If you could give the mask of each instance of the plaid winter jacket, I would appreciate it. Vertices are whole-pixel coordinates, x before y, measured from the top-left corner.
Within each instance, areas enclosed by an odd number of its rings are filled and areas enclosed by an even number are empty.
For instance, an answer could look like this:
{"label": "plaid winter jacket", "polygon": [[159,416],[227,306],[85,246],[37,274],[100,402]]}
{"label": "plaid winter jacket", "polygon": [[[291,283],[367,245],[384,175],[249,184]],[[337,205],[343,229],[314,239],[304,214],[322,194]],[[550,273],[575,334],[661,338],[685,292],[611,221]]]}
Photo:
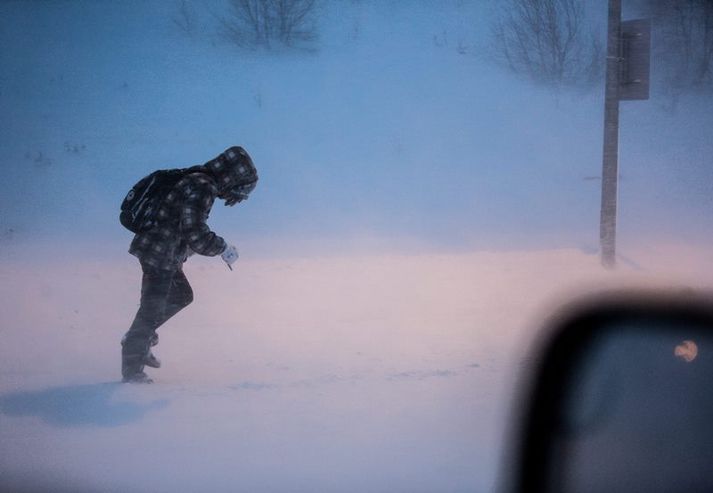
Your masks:
{"label": "plaid winter jacket", "polygon": [[157,225],[147,232],[136,234],[128,251],[139,258],[143,263],[159,269],[179,269],[188,257],[190,250],[201,255],[214,256],[222,253],[226,246],[224,239],[212,232],[206,222],[218,191],[215,180],[204,173],[196,172],[184,176],[169,193],[157,213]]}
{"label": "plaid winter jacket", "polygon": [[186,175],[178,182],[168,194],[157,212],[157,225],[146,232],[137,234],[132,241],[129,252],[139,258],[143,263],[156,268],[168,270],[180,269],[191,252],[207,256],[215,256],[220,254],[226,249],[226,241],[212,231],[206,223],[214,202],[217,197],[236,186],[257,181],[257,173],[253,164],[246,152],[241,147],[232,147],[204,165],[189,168]]}

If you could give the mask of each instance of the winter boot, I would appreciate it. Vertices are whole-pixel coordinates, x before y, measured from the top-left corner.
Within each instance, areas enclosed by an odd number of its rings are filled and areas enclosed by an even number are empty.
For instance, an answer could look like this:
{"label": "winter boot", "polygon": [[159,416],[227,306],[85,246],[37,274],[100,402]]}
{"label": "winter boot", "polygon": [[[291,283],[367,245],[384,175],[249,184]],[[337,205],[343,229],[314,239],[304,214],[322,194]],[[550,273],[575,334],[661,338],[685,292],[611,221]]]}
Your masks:
{"label": "winter boot", "polygon": [[122,350],[121,361],[121,382],[140,383],[152,383],[152,381],[144,371],[144,361],[145,356],[138,354],[127,354]]}
{"label": "winter boot", "polygon": [[135,383],[150,384],[154,382],[145,372],[141,371],[128,375],[124,375],[122,379],[122,383]]}
{"label": "winter boot", "polygon": [[158,334],[154,331],[149,338],[149,347],[143,361],[143,364],[149,367],[154,368],[161,368],[161,361],[152,353],[151,348],[157,345],[159,341]]}
{"label": "winter boot", "polygon": [[148,340],[138,337],[131,337],[128,331],[121,341],[122,351],[122,381],[134,383],[152,383],[152,381],[143,371],[145,365],[150,367],[157,368],[161,366],[160,360],[153,355],[150,349],[152,341],[158,342],[158,336],[154,333]]}
{"label": "winter boot", "polygon": [[145,356],[142,362],[144,365],[153,368],[160,368],[161,366],[161,361],[153,354],[151,350],[149,350],[147,354]]}

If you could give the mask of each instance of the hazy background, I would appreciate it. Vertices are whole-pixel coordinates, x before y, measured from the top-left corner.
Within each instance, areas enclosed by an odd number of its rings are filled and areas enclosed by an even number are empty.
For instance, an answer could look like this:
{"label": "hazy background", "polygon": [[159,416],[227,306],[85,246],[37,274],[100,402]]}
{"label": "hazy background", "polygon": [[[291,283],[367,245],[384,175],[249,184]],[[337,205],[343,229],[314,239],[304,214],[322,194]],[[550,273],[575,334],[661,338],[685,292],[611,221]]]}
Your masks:
{"label": "hazy background", "polygon": [[[201,164],[234,143],[248,148],[260,170],[261,184],[248,203],[232,211],[217,206],[211,224],[250,255],[371,247],[439,251],[570,246],[591,251],[598,248],[603,89],[601,82],[584,88],[554,90],[529,83],[492,63],[488,56],[497,2],[340,1],[318,3],[318,39],[306,49],[245,49],[223,36],[217,19],[228,10],[222,2],[187,2],[193,26],[188,33],[178,27],[181,2],[2,1],[0,112],[4,123],[0,136],[3,172],[0,207],[4,243],[71,242],[123,251],[131,236],[116,221],[118,204],[135,180],[154,169]],[[651,101],[621,102],[620,189],[620,237],[623,246],[638,236],[708,243],[711,236],[711,109],[711,94],[682,95],[673,105],[663,88],[653,85]],[[605,3],[587,6],[598,37],[604,38]]]}

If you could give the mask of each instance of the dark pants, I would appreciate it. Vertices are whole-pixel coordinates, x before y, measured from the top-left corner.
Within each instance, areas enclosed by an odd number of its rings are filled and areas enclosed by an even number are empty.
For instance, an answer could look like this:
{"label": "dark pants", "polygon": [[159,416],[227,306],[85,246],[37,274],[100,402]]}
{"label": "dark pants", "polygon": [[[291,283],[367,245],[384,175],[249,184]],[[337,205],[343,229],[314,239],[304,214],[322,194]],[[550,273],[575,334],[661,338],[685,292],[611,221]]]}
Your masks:
{"label": "dark pants", "polygon": [[140,306],[132,324],[122,341],[122,373],[124,377],[143,371],[143,361],[148,353],[153,341],[157,341],[156,331],[160,326],[193,301],[193,293],[189,283],[182,270],[164,270],[155,268],[141,263],[143,271]]}

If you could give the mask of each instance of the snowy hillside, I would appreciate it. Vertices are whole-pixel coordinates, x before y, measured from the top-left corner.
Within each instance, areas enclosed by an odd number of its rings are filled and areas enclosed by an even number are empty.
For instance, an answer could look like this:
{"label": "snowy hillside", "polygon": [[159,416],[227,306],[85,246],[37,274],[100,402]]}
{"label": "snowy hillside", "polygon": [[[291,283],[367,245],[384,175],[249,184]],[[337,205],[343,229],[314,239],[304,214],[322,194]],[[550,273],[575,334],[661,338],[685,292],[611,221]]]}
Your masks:
{"label": "snowy hillside", "polygon": [[[114,222],[117,205],[137,178],[159,167],[178,167],[205,162],[230,145],[244,145],[253,156],[263,178],[257,194],[240,211],[217,209],[212,219],[217,229],[238,240],[251,252],[291,255],[295,249],[329,251],[368,237],[376,247],[434,251],[524,247],[597,248],[598,239],[603,97],[601,88],[557,94],[533,86],[493,66],[486,57],[493,2],[388,2],[337,0],[321,4],[319,41],[313,52],[245,51],[219,35],[213,17],[225,2],[192,2],[197,26],[190,37],[175,26],[176,2],[148,1],[102,2],[78,0],[70,2],[4,2],[0,5],[3,76],[0,107],[8,125],[2,134],[2,239],[11,229],[14,242],[67,237],[70,242],[90,232],[121,253],[129,237]],[[713,231],[709,209],[711,97],[681,99],[678,112],[665,111],[666,100],[656,93],[651,101],[621,104],[621,240],[624,245],[632,238],[681,236],[689,241],[708,242]]]}

